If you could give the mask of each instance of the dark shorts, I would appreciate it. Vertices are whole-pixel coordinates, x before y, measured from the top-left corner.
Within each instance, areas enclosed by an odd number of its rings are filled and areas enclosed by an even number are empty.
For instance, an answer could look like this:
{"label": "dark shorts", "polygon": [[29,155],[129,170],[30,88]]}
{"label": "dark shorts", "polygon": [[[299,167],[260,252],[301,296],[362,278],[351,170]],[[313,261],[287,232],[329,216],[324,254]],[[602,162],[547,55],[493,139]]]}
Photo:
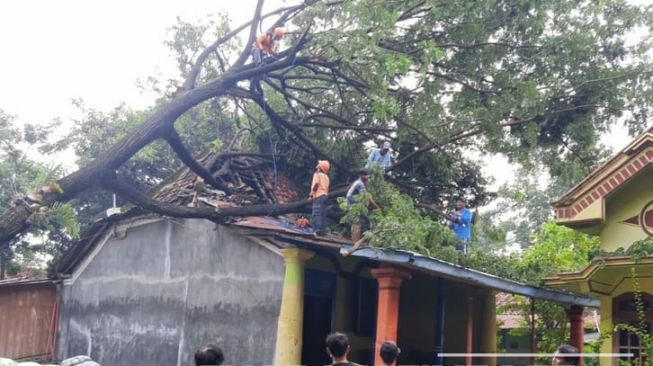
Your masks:
{"label": "dark shorts", "polygon": [[371,225],[370,221],[368,217],[364,215],[360,215],[360,219],[359,217],[360,222],[361,232],[364,232],[369,230],[371,226]]}

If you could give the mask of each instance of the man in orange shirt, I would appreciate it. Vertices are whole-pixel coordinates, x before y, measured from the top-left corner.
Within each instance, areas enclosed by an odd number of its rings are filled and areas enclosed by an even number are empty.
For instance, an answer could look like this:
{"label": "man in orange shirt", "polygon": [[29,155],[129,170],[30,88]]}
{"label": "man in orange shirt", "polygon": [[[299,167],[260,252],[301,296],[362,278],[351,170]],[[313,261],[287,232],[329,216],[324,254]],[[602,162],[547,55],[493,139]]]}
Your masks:
{"label": "man in orange shirt", "polygon": [[316,235],[321,236],[326,236],[326,204],[328,196],[330,180],[327,174],[330,169],[330,163],[326,160],[319,160],[314,173],[311,185],[311,191],[308,198],[312,199],[312,223]]}
{"label": "man in orange shirt", "polygon": [[286,31],[282,28],[275,28],[272,30],[268,30],[263,34],[258,36],[255,41],[252,45],[252,51],[251,49],[252,58],[255,64],[260,65],[263,61],[263,56],[268,56],[274,53],[276,45],[274,42],[280,40],[284,35]]}

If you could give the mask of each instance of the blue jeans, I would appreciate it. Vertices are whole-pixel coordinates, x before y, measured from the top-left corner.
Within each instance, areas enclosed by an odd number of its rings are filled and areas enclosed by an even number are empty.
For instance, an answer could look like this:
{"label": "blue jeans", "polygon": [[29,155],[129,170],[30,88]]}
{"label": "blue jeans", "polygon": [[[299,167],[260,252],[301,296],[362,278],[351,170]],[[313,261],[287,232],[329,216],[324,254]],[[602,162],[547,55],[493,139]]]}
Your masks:
{"label": "blue jeans", "polygon": [[262,59],[261,50],[255,47],[252,47],[251,51],[251,55],[254,63],[258,65],[259,65],[262,63]]}
{"label": "blue jeans", "polygon": [[455,248],[456,251],[464,255],[467,255],[467,245],[469,240],[467,239],[468,240],[463,240],[462,243],[456,245]]}
{"label": "blue jeans", "polygon": [[328,197],[327,195],[323,195],[313,200],[312,209],[312,225],[316,234],[322,236],[326,236],[326,204]]}

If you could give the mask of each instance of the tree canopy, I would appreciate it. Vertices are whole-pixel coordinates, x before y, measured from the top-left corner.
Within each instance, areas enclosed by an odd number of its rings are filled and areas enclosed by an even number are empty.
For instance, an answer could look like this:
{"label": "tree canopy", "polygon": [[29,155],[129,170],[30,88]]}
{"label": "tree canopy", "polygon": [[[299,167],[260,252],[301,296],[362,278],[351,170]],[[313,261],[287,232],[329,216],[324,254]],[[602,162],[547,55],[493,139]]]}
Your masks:
{"label": "tree canopy", "polygon": [[[307,1],[263,14],[260,0],[249,23],[233,27],[223,15],[204,24],[177,23],[170,45],[180,66],[180,78],[163,85],[155,83],[162,96],[148,111],[132,111],[123,106],[106,115],[89,110],[68,137],[52,149],[72,144],[80,158],[78,170],[43,185],[27,204],[19,200],[0,216],[0,245],[5,246],[29,229],[41,207],[49,207],[75,199],[91,203],[98,191],[116,192],[124,199],[158,213],[184,217],[205,217],[219,222],[230,216],[271,212],[252,206],[230,211],[178,210],[147,199],[140,192],[161,182],[183,162],[216,189],[222,189],[196,156],[210,149],[239,149],[243,151],[272,151],[280,157],[280,169],[297,182],[307,181],[316,158],[328,158],[334,167],[332,182],[346,182],[365,159],[365,146],[382,141],[393,141],[392,183],[418,203],[447,204],[454,194],[466,194],[476,206],[489,201],[486,180],[473,156],[479,153],[501,153],[528,168],[535,157],[555,181],[571,182],[596,164],[603,153],[597,143],[598,137],[619,119],[636,132],[646,126],[652,108],[650,42],[646,40],[629,41],[632,30],[653,25],[652,7],[638,7],[623,1],[557,1],[505,0],[479,2],[444,0],[371,1],[363,0]],[[252,40],[263,27],[285,26],[288,32],[275,56],[261,66],[249,61]],[[293,212],[299,204],[277,205],[275,213]],[[24,196],[33,187],[25,187],[15,194]]]}

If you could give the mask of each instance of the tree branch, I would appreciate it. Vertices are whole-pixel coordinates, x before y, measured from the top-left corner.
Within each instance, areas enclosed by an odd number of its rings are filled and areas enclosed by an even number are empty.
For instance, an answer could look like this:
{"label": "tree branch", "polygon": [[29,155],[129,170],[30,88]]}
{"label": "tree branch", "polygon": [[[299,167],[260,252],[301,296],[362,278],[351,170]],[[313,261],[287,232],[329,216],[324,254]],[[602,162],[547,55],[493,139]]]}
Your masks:
{"label": "tree branch", "polygon": [[443,211],[439,208],[432,204],[424,204],[416,203],[415,206],[421,208],[426,209],[444,218],[449,218],[449,215],[448,215]]}
{"label": "tree branch", "polygon": [[[508,121],[500,123],[500,127],[502,128],[514,126],[530,122],[540,117],[562,113],[581,109],[594,108],[598,108],[602,105],[582,105],[563,109],[535,115],[533,116],[520,119],[512,119]],[[436,148],[446,153],[440,144],[434,142],[424,146],[410,153],[398,161],[386,170],[392,170],[418,155]],[[477,128],[452,135],[445,144],[451,144],[460,140],[474,136],[482,133],[482,129]]]}
{"label": "tree branch", "polygon": [[[254,216],[281,215],[291,213],[301,212],[303,208],[311,203],[311,200],[306,199],[285,204],[263,204],[235,207],[215,208],[187,207],[174,205],[153,199],[127,183],[120,180],[113,176],[102,179],[102,186],[116,193],[127,200],[148,211],[162,215],[171,217],[186,218],[197,218],[208,219],[217,222],[223,222],[227,219],[233,217]],[[343,188],[329,193],[329,199],[342,195],[346,193],[347,188]]]}
{"label": "tree branch", "polygon": [[256,38],[257,27],[261,20],[261,13],[264,1],[265,0],[258,0],[253,19],[250,28],[249,36],[248,37],[245,48],[239,57],[236,61],[233,66],[238,67],[242,66],[250,55],[252,44]]}
{"label": "tree branch", "polygon": [[177,132],[172,128],[166,138],[166,140],[171,147],[183,163],[206,182],[215,188],[223,191],[227,194],[232,194],[231,189],[225,185],[220,183],[213,177],[211,173],[192,157],[191,153],[187,150]]}
{"label": "tree branch", "polygon": [[[382,133],[388,133],[395,132],[397,129],[387,128],[361,127],[362,126],[339,126],[335,125],[312,123],[308,123],[304,122],[293,124],[296,126],[301,127],[305,127],[324,128],[336,130],[350,130],[367,132]],[[315,118],[319,116],[325,116],[323,115],[315,115],[304,118],[306,119]]]}
{"label": "tree branch", "polygon": [[319,157],[330,161],[330,163],[347,173],[351,174],[350,170],[339,162],[331,158],[321,149],[306,137],[302,133],[301,129],[287,121],[271,108],[271,107],[261,96],[253,96],[252,100],[261,107],[261,108],[270,119],[272,123],[280,126],[292,133],[295,137],[311,150]]}
{"label": "tree branch", "polygon": [[[214,52],[220,46],[254,23],[254,20],[250,20],[219,38],[205,49],[203,51],[197,58],[191,69],[187,78],[182,86],[184,90],[190,90],[194,88],[197,81],[197,78],[201,70],[203,64],[212,52]],[[262,20],[266,18],[286,11],[294,11],[300,8],[302,6],[292,6],[277,9],[264,15],[259,18]]]}

